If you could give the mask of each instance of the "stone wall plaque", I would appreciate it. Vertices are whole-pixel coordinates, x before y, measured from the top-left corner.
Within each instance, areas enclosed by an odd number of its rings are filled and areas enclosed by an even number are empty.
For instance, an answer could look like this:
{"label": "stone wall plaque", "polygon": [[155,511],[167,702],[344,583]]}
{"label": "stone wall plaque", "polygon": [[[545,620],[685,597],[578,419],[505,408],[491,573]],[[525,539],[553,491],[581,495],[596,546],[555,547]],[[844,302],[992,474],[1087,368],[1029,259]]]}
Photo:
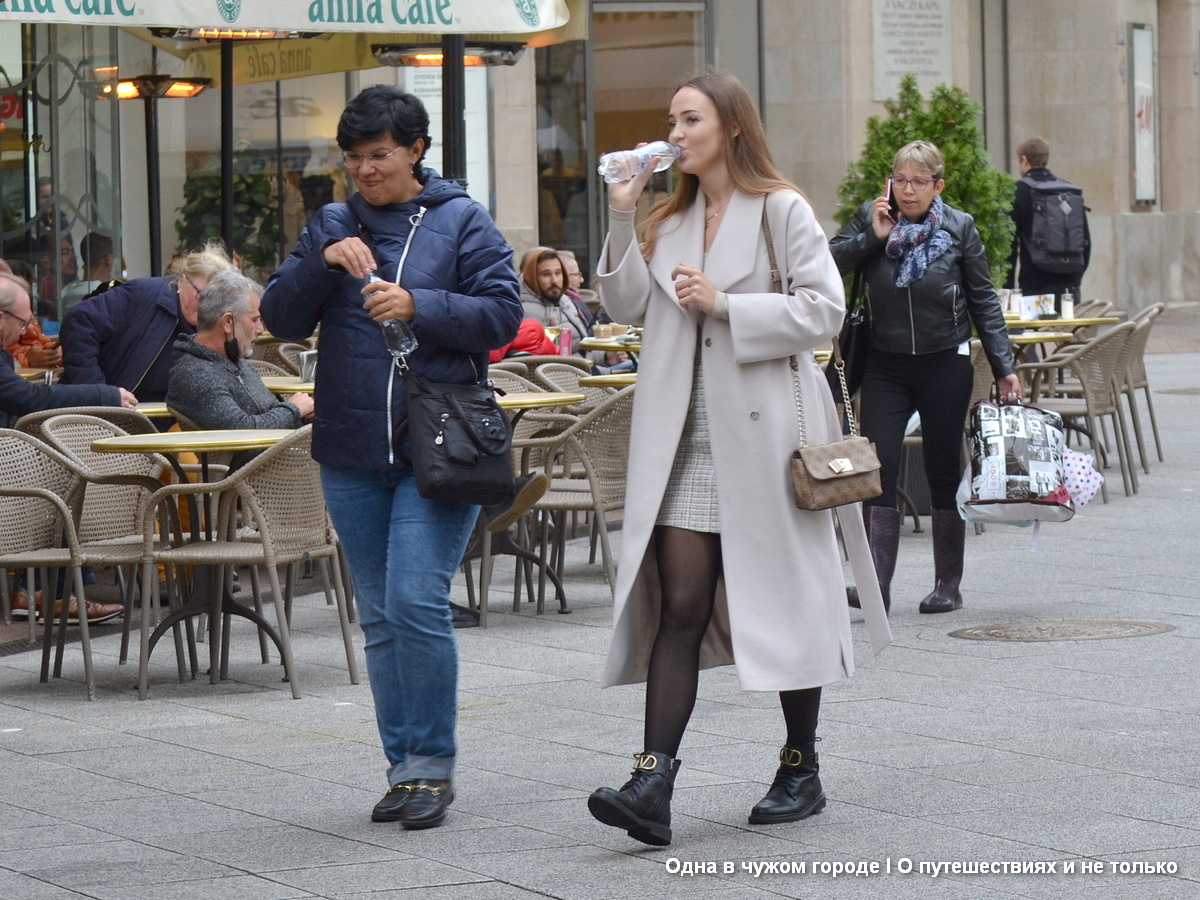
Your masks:
{"label": "stone wall plaque", "polygon": [[952,58],[952,0],[873,0],[873,32],[874,100],[881,101],[897,97],[900,78],[909,72],[916,74],[919,86],[924,96],[938,83],[953,83]]}

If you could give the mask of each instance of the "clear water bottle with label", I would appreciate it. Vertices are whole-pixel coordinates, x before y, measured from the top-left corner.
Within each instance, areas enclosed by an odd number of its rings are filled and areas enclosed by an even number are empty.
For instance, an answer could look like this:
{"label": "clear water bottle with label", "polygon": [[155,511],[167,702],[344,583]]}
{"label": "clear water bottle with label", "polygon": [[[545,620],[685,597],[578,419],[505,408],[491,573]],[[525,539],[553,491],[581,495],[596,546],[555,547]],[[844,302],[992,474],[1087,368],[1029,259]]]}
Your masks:
{"label": "clear water bottle with label", "polygon": [[[399,319],[391,318],[380,321],[380,326],[389,351],[396,359],[406,359],[418,348],[418,342],[415,334],[408,323]],[[371,273],[367,279],[368,283],[377,282],[383,280]]]}
{"label": "clear water bottle with label", "polygon": [[645,171],[654,156],[662,157],[654,171],[663,171],[671,166],[682,152],[678,146],[659,140],[634,149],[608,153],[601,156],[598,171],[606,183],[616,183],[626,181]]}

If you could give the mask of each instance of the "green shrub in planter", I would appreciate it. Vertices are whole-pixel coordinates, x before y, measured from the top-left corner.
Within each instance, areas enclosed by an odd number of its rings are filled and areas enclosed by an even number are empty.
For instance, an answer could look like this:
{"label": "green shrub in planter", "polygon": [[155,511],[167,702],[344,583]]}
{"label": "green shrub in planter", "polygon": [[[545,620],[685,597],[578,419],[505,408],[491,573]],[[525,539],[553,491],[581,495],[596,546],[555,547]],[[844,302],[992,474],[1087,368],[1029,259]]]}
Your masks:
{"label": "green shrub in planter", "polygon": [[936,85],[927,104],[920,94],[915,75],[904,75],[897,99],[885,101],[886,117],[872,116],[867,123],[867,137],[860,158],[849,166],[838,191],[840,204],[835,216],[840,227],[849,222],[858,206],[882,194],[885,179],[891,174],[891,159],[899,148],[915,139],[935,143],[945,158],[945,188],[942,194],[943,201],[972,215],[986,251],[993,283],[1003,286],[1015,227],[1010,215],[1015,189],[1013,177],[990,166],[978,122],[983,107],[958,86]]}
{"label": "green shrub in planter", "polygon": [[[246,267],[255,269],[263,277],[273,272],[279,263],[280,224],[272,177],[255,173],[234,174],[233,247],[228,250],[241,253]],[[209,172],[189,178],[184,185],[184,205],[179,208],[180,218],[174,223],[179,238],[177,252],[185,252],[201,246],[209,240],[221,238],[221,183],[219,173]]]}

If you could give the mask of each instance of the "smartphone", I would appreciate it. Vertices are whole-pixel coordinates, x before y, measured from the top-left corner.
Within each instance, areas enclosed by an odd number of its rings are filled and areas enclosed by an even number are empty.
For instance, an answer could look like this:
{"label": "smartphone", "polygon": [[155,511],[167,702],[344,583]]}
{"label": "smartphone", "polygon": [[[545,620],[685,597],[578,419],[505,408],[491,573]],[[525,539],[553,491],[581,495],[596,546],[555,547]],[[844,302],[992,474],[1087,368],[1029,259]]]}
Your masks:
{"label": "smartphone", "polygon": [[899,215],[899,209],[892,191],[892,180],[889,176],[885,182],[885,187],[884,196],[887,197],[889,205],[889,214],[893,220],[897,220]]}

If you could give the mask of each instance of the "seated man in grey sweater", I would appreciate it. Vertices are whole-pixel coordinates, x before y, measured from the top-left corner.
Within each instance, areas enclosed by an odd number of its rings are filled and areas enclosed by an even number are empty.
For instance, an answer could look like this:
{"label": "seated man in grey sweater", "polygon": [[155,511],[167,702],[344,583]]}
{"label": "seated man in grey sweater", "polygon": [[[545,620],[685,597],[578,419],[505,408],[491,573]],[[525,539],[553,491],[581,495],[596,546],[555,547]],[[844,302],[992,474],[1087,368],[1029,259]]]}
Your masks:
{"label": "seated man in grey sweater", "polygon": [[[311,418],[315,407],[309,394],[297,392],[286,400],[279,400],[267,389],[258,373],[247,361],[256,338],[264,330],[259,310],[262,287],[237,272],[219,272],[213,276],[200,294],[196,335],[180,337],[175,343],[166,399],[169,407],[203,429],[296,428]],[[239,464],[247,459],[247,455],[234,461]]]}

